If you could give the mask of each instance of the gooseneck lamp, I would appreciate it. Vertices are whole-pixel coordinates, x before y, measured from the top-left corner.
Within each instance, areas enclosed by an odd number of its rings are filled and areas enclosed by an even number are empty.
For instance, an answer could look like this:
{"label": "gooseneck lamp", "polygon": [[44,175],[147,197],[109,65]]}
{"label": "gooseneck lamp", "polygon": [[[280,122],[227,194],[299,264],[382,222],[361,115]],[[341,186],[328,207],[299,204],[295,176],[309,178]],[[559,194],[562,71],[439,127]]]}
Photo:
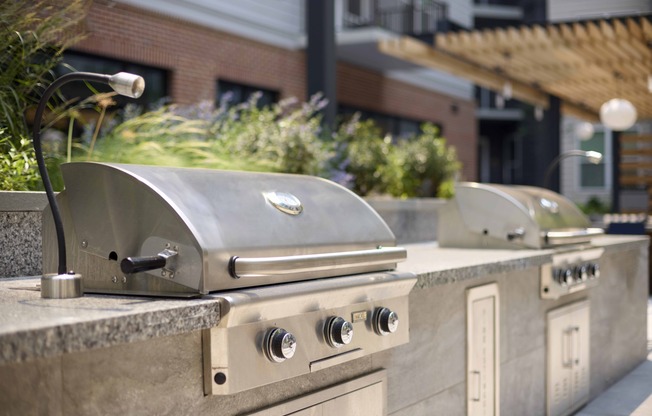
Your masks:
{"label": "gooseneck lamp", "polygon": [[35,155],[52,215],[57,237],[58,255],[58,266],[56,274],[43,275],[41,279],[41,297],[46,298],[71,298],[83,296],[83,289],[81,275],[67,269],[66,260],[66,251],[64,231],[60,212],[45,163],[41,144],[40,133],[43,115],[49,100],[54,92],[64,84],[74,81],[83,81],[104,83],[109,85],[119,94],[134,98],[140,97],[144,91],[145,85],[144,79],[138,75],[122,72],[112,75],[83,72],[71,72],[58,78],[46,88],[39,102],[35,113],[33,127],[33,144],[35,151]]}
{"label": "gooseneck lamp", "polygon": [[555,168],[563,159],[574,156],[585,157],[593,164],[598,164],[603,160],[603,156],[600,152],[592,151],[574,150],[570,150],[559,155],[551,162],[546,171],[544,178],[544,188],[549,188],[549,183],[550,177]]}

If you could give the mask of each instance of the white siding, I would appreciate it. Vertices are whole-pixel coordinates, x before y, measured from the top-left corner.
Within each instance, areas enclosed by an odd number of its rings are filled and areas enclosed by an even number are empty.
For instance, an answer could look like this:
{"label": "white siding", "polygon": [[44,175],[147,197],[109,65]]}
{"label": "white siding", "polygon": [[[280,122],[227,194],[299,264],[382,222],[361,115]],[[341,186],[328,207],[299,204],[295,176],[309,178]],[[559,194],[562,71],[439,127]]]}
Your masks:
{"label": "white siding", "polygon": [[226,0],[116,0],[122,3],[185,20],[214,29],[231,33],[260,42],[291,49],[301,48],[305,42],[303,34],[305,15],[305,7],[304,0],[240,0],[236,1]]}
{"label": "white siding", "polygon": [[548,19],[551,21],[557,21],[581,19],[596,18],[602,17],[606,14],[616,15],[629,14],[652,11],[652,0],[551,0],[547,0],[548,10]]}
{"label": "white siding", "polygon": [[447,4],[448,6],[449,19],[454,22],[467,28],[473,28],[473,0],[441,0],[442,2]]}
{"label": "white siding", "polygon": [[449,74],[444,72],[423,68],[417,68],[410,70],[397,70],[385,72],[387,77],[432,91],[438,92],[443,94],[468,100],[473,100],[473,85],[466,80]]}

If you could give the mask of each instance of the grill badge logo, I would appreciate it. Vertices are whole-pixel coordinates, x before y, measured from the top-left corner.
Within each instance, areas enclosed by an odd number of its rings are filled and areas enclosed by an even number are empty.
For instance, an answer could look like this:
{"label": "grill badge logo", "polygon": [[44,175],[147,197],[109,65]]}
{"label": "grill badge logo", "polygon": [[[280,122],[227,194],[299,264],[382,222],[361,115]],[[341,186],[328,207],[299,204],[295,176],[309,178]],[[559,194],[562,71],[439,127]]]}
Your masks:
{"label": "grill badge logo", "polygon": [[303,207],[300,200],[295,196],[289,193],[273,191],[274,192],[264,192],[263,194],[266,200],[273,206],[280,211],[287,214],[292,215],[299,215],[303,211]]}

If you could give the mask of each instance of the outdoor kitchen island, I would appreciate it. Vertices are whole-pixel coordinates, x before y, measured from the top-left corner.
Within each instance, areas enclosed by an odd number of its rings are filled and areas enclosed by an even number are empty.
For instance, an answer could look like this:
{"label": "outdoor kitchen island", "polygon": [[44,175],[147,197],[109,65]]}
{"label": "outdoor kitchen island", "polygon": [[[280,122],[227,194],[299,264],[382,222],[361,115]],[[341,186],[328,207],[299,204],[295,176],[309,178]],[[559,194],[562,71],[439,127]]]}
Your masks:
{"label": "outdoor kitchen island", "polygon": [[[398,272],[415,272],[419,279],[409,295],[410,343],[311,373],[231,395],[205,395],[201,331],[216,325],[222,317],[218,302],[211,296],[182,300],[85,294],[83,298],[63,300],[42,299],[34,288],[40,279],[0,279],[0,414],[26,414],[75,415],[248,414],[351,380],[349,391],[356,389],[355,379],[384,383],[379,391],[386,394],[386,412],[392,415],[464,415],[467,411],[467,289],[496,282],[499,296],[499,405],[502,415],[542,415],[546,413],[547,312],[586,299],[590,305],[590,397],[596,397],[646,358],[646,314],[648,286],[648,238],[635,236],[607,236],[595,238],[592,245],[605,248],[600,261],[601,276],[596,286],[552,300],[540,298],[540,272],[551,260],[554,250],[483,250],[440,248],[435,243],[407,244],[408,260],[398,266]],[[374,404],[360,395],[361,400],[354,403],[359,415],[366,415]]]}

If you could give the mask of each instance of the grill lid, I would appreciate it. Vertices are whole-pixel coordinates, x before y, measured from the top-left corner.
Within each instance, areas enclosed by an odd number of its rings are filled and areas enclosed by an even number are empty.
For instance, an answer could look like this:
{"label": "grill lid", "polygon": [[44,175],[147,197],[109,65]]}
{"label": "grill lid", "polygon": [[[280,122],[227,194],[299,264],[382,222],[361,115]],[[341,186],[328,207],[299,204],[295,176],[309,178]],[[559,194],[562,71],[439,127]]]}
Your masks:
{"label": "grill lid", "polygon": [[456,184],[456,197],[440,210],[439,221],[439,245],[444,246],[502,248],[539,248],[565,244],[588,242],[592,237],[603,233],[602,229],[590,228],[590,221],[570,200],[559,194],[546,189],[528,186],[487,184],[467,182]]}
{"label": "grill lid", "polygon": [[[66,188],[59,196],[74,268],[85,275],[85,290],[90,291],[129,293],[206,292],[349,274],[392,269],[406,256],[404,249],[395,247],[394,235],[378,214],[363,200],[345,188],[324,179],[300,175],[224,171],[97,163],[72,163],[61,165]],[[45,218],[44,230],[44,270],[53,268],[55,253],[49,218]],[[151,260],[152,256],[164,265],[152,270],[140,267]],[[119,262],[128,257],[135,258],[126,274],[121,270]]]}

